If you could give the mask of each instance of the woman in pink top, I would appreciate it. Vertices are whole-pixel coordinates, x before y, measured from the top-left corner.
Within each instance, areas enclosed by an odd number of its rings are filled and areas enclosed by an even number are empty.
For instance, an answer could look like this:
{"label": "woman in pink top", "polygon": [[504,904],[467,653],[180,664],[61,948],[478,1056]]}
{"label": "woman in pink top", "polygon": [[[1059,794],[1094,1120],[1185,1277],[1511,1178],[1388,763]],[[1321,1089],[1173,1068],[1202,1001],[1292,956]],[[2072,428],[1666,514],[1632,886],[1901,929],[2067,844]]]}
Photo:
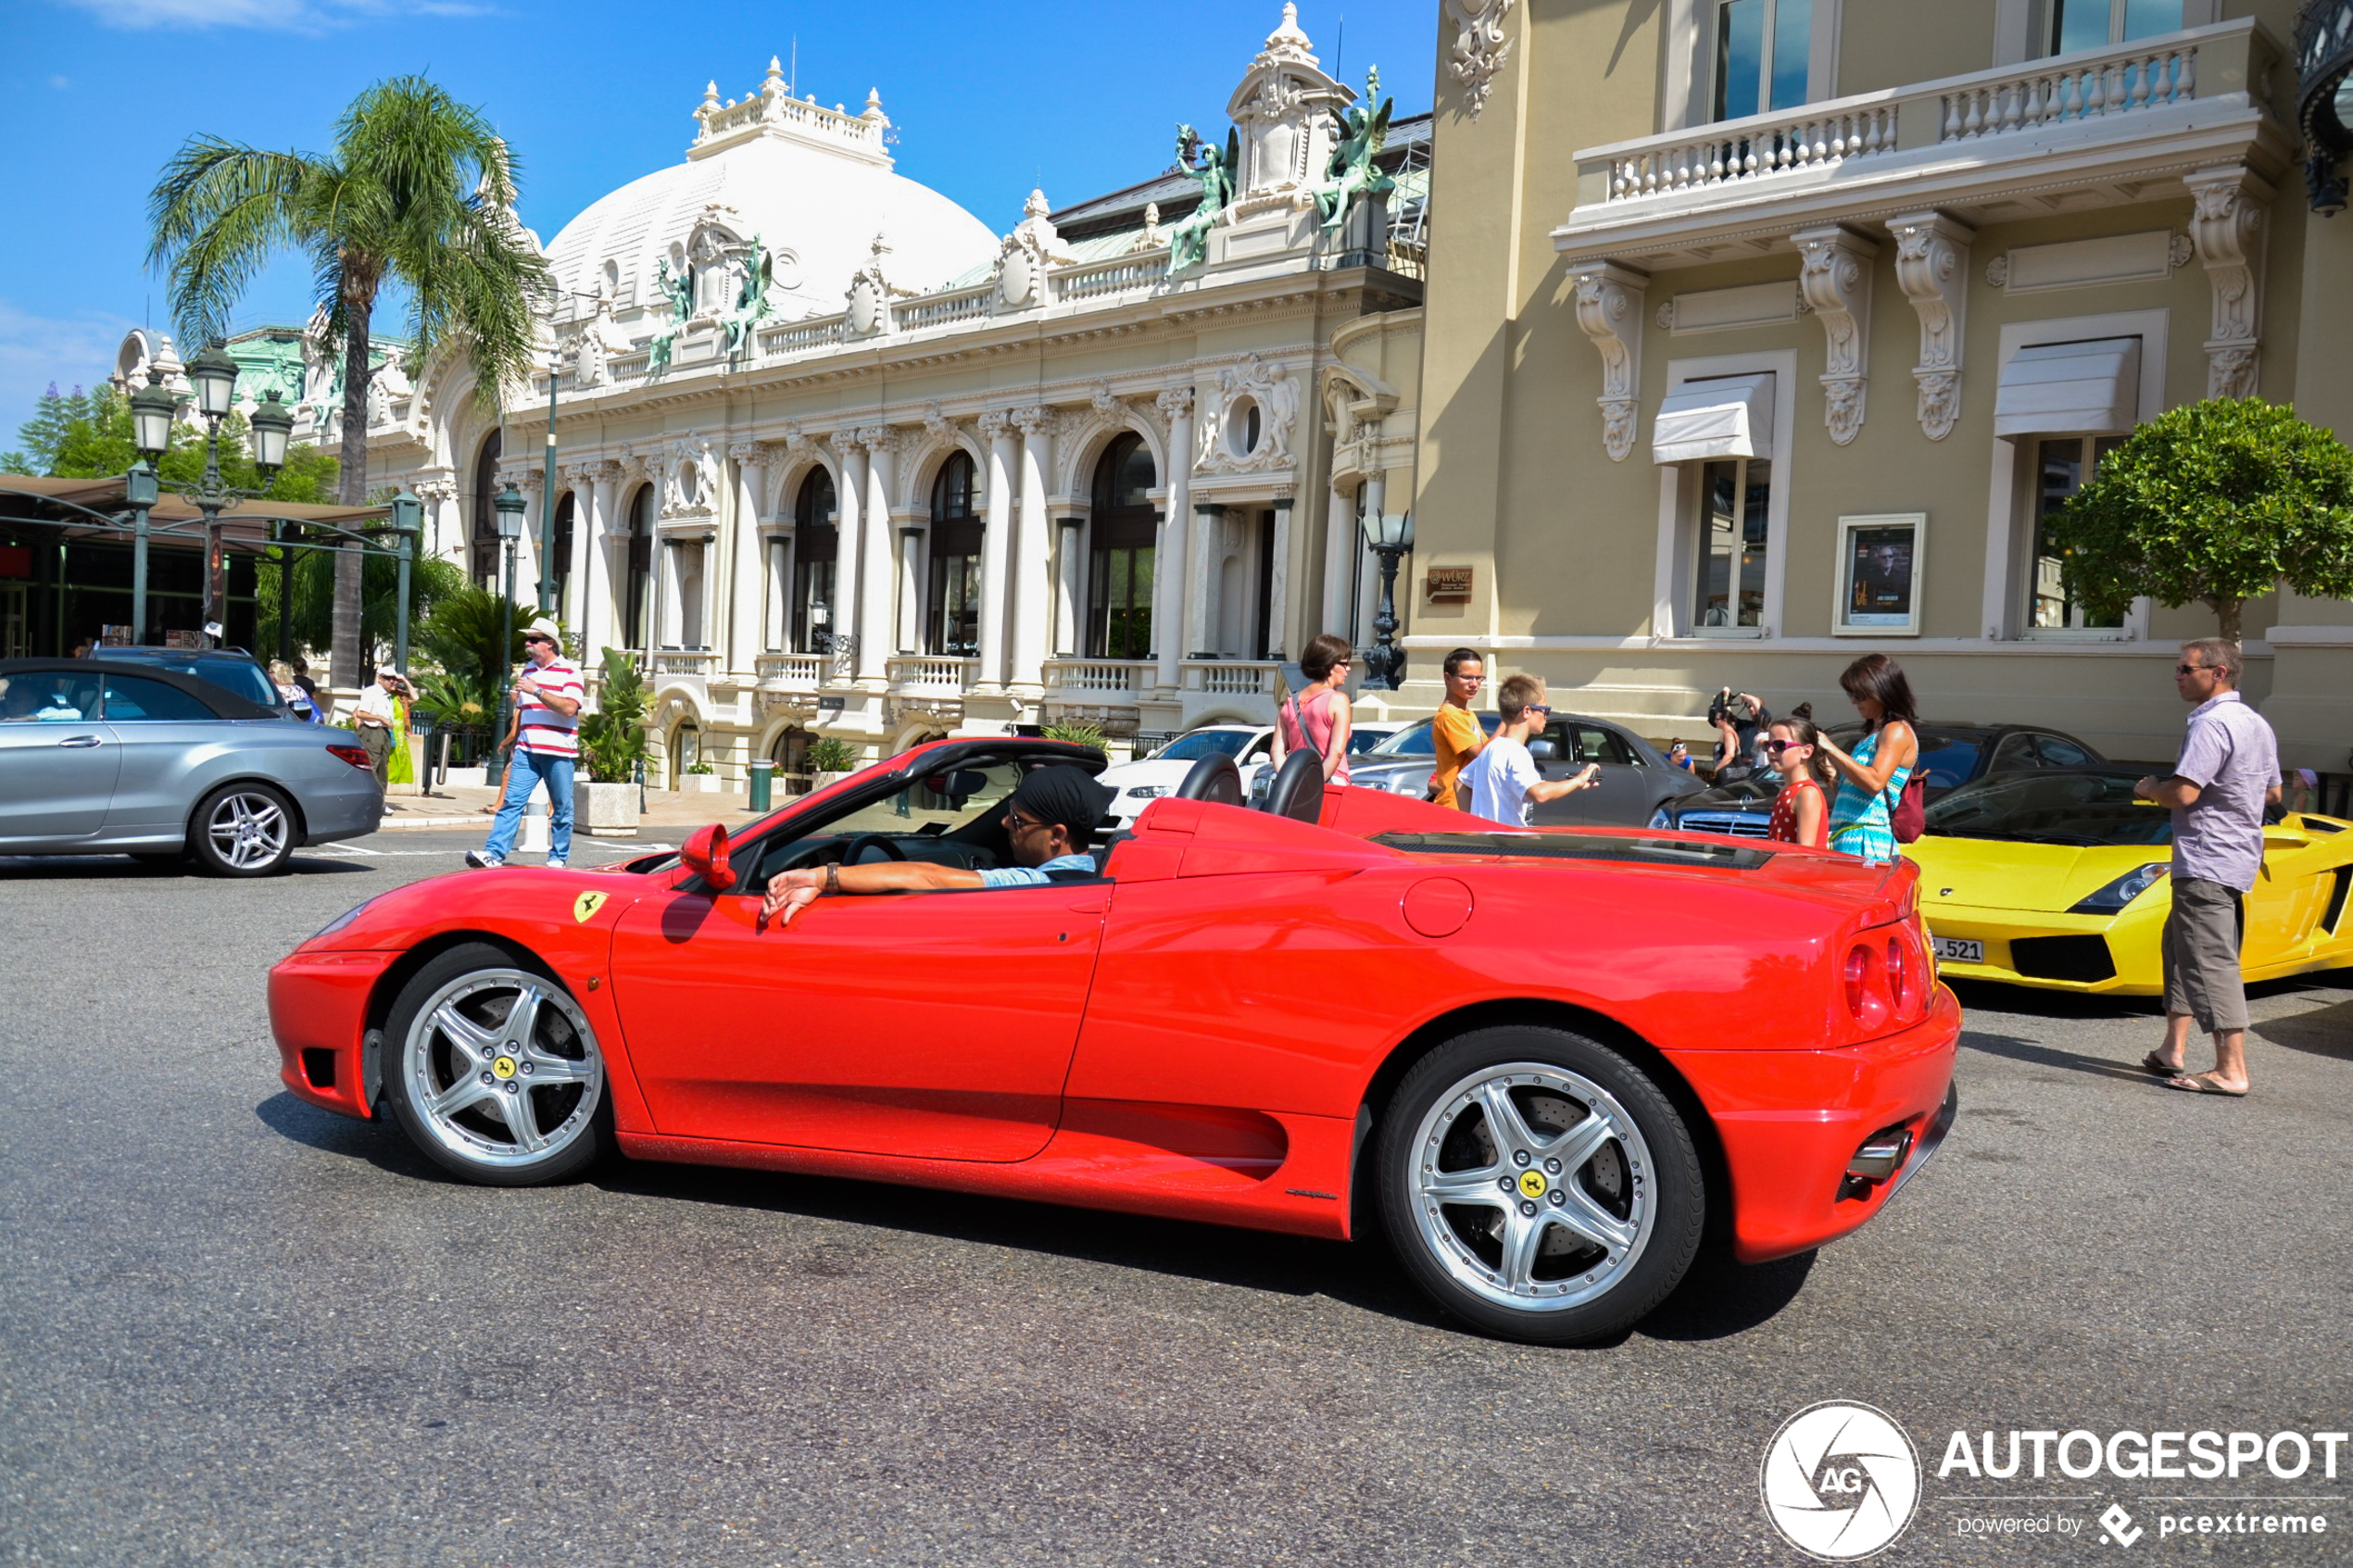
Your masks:
{"label": "woman in pink top", "polygon": [[1350,701],[1340,689],[1346,681],[1354,650],[1346,639],[1326,633],[1310,641],[1301,655],[1300,666],[1310,684],[1280,706],[1272,755],[1277,769],[1292,749],[1311,749],[1321,757],[1326,782],[1344,784],[1350,779],[1346,763],[1352,722]]}

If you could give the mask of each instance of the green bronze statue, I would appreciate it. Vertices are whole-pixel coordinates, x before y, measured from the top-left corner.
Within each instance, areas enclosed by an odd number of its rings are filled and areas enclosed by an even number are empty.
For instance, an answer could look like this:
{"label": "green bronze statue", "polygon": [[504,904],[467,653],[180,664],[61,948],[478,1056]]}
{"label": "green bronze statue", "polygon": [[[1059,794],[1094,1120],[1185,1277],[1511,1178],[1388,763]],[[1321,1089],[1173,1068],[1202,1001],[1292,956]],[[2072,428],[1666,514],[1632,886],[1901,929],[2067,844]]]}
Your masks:
{"label": "green bronze statue", "polygon": [[670,366],[674,342],[692,313],[694,289],[691,267],[685,268],[673,277],[669,270],[666,258],[657,262],[658,288],[669,304],[671,314],[669,323],[650,339],[648,346],[648,375],[655,374]]}
{"label": "green bronze statue", "polygon": [[767,295],[773,275],[774,259],[755,233],[746,254],[746,273],[732,311],[723,321],[727,357],[732,363],[752,341],[753,329],[772,312]]}
{"label": "green bronze statue", "polygon": [[1385,196],[1395,190],[1395,180],[1376,166],[1375,159],[1383,148],[1393,108],[1393,99],[1379,101],[1377,112],[1368,107],[1379,95],[1378,67],[1368,71],[1365,98],[1340,114],[1342,134],[1337,142],[1327,172],[1327,182],[1313,192],[1327,233],[1340,229],[1351,207],[1360,196]]}
{"label": "green bronze statue", "polygon": [[1230,127],[1223,154],[1214,144],[1204,144],[1190,125],[1178,126],[1177,166],[1198,182],[1202,194],[1196,208],[1168,230],[1171,249],[1168,276],[1205,261],[1207,234],[1216,219],[1234,200],[1236,171],[1239,161],[1238,133]]}

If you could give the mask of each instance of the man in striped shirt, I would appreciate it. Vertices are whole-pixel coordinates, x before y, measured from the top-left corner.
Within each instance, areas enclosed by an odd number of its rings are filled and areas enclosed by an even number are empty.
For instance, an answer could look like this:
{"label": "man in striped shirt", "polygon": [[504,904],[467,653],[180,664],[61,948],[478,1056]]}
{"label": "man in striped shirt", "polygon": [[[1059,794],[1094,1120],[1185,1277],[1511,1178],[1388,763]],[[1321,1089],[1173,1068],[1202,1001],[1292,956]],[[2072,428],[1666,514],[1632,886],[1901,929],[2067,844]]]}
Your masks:
{"label": "man in striped shirt", "polygon": [[578,753],[579,716],[585,702],[585,684],[579,668],[560,657],[560,631],[551,620],[534,620],[522,636],[529,663],[512,689],[518,728],[505,791],[485,848],[466,854],[467,864],[480,869],[502,866],[513,847],[523,810],[538,784],[546,783],[550,803],[549,869],[563,869],[568,858],[573,818],[573,773]]}

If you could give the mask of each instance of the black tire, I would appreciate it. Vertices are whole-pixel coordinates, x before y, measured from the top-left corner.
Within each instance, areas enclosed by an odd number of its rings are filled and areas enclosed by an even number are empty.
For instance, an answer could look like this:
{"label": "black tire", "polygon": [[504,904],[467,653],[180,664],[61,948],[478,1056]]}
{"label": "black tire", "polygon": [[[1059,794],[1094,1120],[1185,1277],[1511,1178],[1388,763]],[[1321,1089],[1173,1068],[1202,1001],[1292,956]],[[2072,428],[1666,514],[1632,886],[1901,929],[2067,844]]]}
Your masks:
{"label": "black tire", "polygon": [[[1648,1314],[1682,1280],[1700,1244],[1707,1212],[1702,1162],[1684,1121],[1654,1080],[1619,1053],[1572,1032],[1528,1025],[1476,1030],[1434,1049],[1409,1071],[1388,1107],[1375,1148],[1375,1177],[1384,1228],[1404,1271],[1443,1311],[1485,1333],[1534,1344],[1570,1345],[1608,1338]],[[1490,1123],[1499,1117],[1518,1119],[1498,1141]],[[1498,1092],[1509,1107],[1490,1113]]]}
{"label": "black tire", "polygon": [[[576,1177],[604,1157],[613,1143],[611,1110],[601,1049],[573,996],[544,965],[485,943],[472,943],[442,953],[411,977],[395,1001],[384,1031],[382,1098],[417,1148],[445,1170],[475,1184],[506,1186],[543,1185]],[[527,986],[537,995],[525,1047],[505,1031]],[[542,1137],[547,1147],[534,1150],[531,1136]],[[524,1117],[530,1137],[510,1111]]]}
{"label": "black tire", "polygon": [[287,870],[299,838],[292,804],[278,788],[257,783],[240,783],[219,787],[204,797],[190,819],[186,853],[199,868],[213,875],[242,878],[280,874]]}

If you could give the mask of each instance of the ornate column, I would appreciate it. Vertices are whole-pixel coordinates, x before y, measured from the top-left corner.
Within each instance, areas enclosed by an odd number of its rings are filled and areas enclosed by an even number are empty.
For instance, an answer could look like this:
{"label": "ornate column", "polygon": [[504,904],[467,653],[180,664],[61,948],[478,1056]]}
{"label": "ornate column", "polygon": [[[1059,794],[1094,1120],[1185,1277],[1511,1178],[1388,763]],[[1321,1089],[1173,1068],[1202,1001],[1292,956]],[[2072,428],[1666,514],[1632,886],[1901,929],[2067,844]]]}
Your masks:
{"label": "ornate column", "polygon": [[1181,684],[1180,659],[1186,647],[1179,635],[1186,623],[1188,599],[1196,593],[1189,574],[1188,542],[1190,514],[1189,476],[1193,459],[1193,391],[1188,386],[1162,391],[1155,403],[1168,429],[1166,490],[1155,558],[1155,609],[1153,624],[1157,686],[1173,691]]}
{"label": "ornate column", "polygon": [[1852,442],[1865,420],[1872,266],[1878,244],[1849,230],[1834,225],[1793,232],[1790,237],[1803,257],[1800,285],[1804,297],[1824,325],[1828,347],[1827,367],[1820,382],[1826,393],[1826,424],[1832,440],[1842,445]]}
{"label": "ornate column", "polygon": [[1646,273],[1605,260],[1585,263],[1570,270],[1578,325],[1594,344],[1603,363],[1602,394],[1596,400],[1604,413],[1604,449],[1613,461],[1623,461],[1634,445],[1639,421],[1639,390],[1644,298],[1649,279]]}
{"label": "ornate column", "polygon": [[613,541],[616,531],[616,497],[622,465],[610,459],[584,465],[590,486],[590,503],[584,517],[575,520],[576,538],[585,546],[581,560],[581,629],[585,657],[592,665],[600,659],[602,647],[615,645],[613,631],[614,593]]}
{"label": "ornate column", "polygon": [[1321,608],[1322,630],[1354,640],[1353,603],[1354,566],[1360,548],[1353,494],[1343,490],[1336,477],[1327,491],[1326,543]]}
{"label": "ornate column", "polygon": [[896,649],[903,655],[922,652],[922,600],[924,551],[927,527],[914,515],[902,515],[894,520],[899,547]]}
{"label": "ornate column", "polygon": [[1056,657],[1076,657],[1081,646],[1080,635],[1084,607],[1083,544],[1087,517],[1073,512],[1055,519],[1055,568],[1056,590],[1051,650]]}
{"label": "ornate column", "polygon": [[862,427],[858,439],[866,447],[864,520],[865,541],[859,588],[860,638],[854,657],[858,680],[880,684],[886,676],[887,656],[895,645],[892,623],[896,558],[890,536],[889,492],[894,470],[898,437],[888,426]]}
{"label": "ornate column", "polygon": [[1931,440],[1943,440],[1953,429],[1960,408],[1963,335],[1969,245],[1975,230],[1940,212],[1931,211],[1892,219],[1888,225],[1897,243],[1896,275],[1920,322],[1919,361],[1913,370],[1919,388],[1918,419]]}
{"label": "ornate column", "polygon": [[2211,332],[2205,345],[2209,359],[2208,396],[2254,396],[2259,379],[2260,284],[2265,217],[2275,189],[2241,165],[2201,169],[2184,178],[2196,204],[2190,228],[2198,258],[2208,273],[2212,295]]}
{"label": "ornate column", "polygon": [[1041,698],[1051,596],[1046,494],[1055,416],[1048,408],[1034,406],[1016,410],[1012,417],[1021,432],[1019,524],[1013,546],[1013,571],[1014,627],[1007,681],[1010,687],[1030,702]]}
{"label": "ornate column", "polygon": [[[853,665],[842,653],[844,646],[855,650],[862,646],[862,625],[858,612],[860,571],[871,530],[865,526],[864,500],[868,466],[860,431],[845,430],[835,433],[830,439],[840,458],[839,481],[836,488],[837,518],[837,549],[834,589],[827,630],[836,639],[852,639],[847,644],[837,641],[827,680],[842,679]],[[885,525],[877,519],[875,528]]]}
{"label": "ornate column", "polygon": [[978,661],[974,691],[991,695],[1002,688],[1006,649],[1007,603],[1011,537],[1013,526],[1011,492],[1016,469],[1015,436],[1006,413],[989,412],[980,415],[976,429],[988,446],[985,483],[985,522],[983,538],[981,598],[978,619]]}
{"label": "ornate column", "polygon": [[1187,658],[1214,653],[1210,646],[1211,619],[1216,597],[1216,576],[1212,554],[1220,541],[1225,508],[1217,503],[1204,502],[1195,505],[1189,563],[1186,569],[1189,585],[1186,608],[1184,650]]}
{"label": "ornate column", "polygon": [[737,483],[726,566],[730,610],[723,647],[725,653],[724,671],[749,674],[755,667],[755,655],[760,651],[765,581],[765,548],[761,531],[760,508],[765,493],[767,445],[749,440],[730,445],[729,455],[736,466]]}

